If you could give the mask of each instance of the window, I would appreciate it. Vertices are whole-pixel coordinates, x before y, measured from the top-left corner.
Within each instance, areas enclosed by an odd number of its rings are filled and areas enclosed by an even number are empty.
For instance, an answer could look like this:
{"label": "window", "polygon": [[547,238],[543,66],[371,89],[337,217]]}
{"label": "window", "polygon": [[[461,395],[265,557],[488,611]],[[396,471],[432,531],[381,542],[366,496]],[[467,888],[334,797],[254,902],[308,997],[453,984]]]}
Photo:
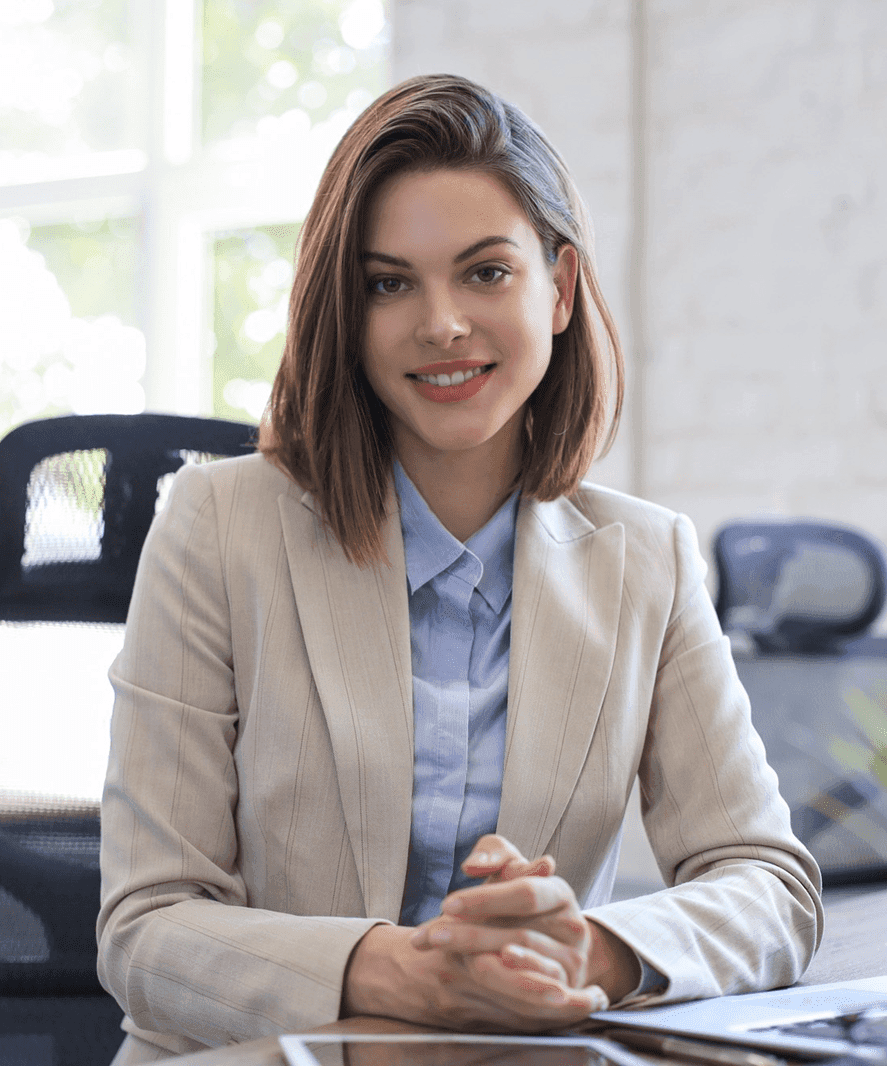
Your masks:
{"label": "window", "polygon": [[[0,328],[0,436],[23,420],[63,413],[170,411],[259,421],[282,348],[294,250],[300,224],[332,148],[360,111],[387,86],[388,25],[382,0],[52,0],[3,0],[0,7]],[[95,627],[0,626],[4,661],[22,664],[27,677],[3,682],[7,742],[0,757],[0,779],[6,789],[98,797],[104,772],[111,693],[104,674],[123,637],[119,630]],[[42,660],[58,664],[52,672],[38,669]]]}
{"label": "window", "polygon": [[257,420],[282,344],[281,294],[288,283],[298,229],[330,151],[350,122],[386,86],[388,30],[383,0],[202,0],[6,0],[0,7],[0,121],[6,134],[0,152],[0,315],[7,343],[0,357],[0,434],[24,419],[64,412],[164,410]]}

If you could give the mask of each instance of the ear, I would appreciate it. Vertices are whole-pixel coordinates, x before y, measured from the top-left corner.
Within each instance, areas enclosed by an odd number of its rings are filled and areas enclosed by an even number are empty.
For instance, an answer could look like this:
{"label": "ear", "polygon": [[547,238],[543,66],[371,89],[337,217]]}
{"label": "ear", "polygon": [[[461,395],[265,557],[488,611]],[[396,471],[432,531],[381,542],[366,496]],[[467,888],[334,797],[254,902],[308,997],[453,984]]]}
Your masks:
{"label": "ear", "polygon": [[559,251],[557,260],[552,268],[552,276],[558,295],[558,299],[554,309],[552,324],[552,335],[562,333],[567,327],[572,316],[579,265],[578,253],[572,245],[566,244]]}

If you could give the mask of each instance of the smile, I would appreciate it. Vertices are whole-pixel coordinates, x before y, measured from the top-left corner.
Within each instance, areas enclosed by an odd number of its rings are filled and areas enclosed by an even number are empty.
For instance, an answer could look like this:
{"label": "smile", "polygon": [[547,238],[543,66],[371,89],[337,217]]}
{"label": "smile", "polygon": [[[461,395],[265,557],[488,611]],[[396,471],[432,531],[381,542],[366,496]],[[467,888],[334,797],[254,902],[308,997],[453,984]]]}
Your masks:
{"label": "smile", "polygon": [[440,387],[446,387],[457,386],[491,370],[495,364],[488,364],[484,366],[478,366],[466,371],[456,371],[452,374],[443,373],[439,374],[422,374],[408,375],[416,380]]}
{"label": "smile", "polygon": [[424,399],[437,403],[455,403],[470,399],[478,393],[487,384],[496,368],[496,364],[492,363],[454,372],[450,374],[443,373],[433,374],[407,374],[417,391]]}

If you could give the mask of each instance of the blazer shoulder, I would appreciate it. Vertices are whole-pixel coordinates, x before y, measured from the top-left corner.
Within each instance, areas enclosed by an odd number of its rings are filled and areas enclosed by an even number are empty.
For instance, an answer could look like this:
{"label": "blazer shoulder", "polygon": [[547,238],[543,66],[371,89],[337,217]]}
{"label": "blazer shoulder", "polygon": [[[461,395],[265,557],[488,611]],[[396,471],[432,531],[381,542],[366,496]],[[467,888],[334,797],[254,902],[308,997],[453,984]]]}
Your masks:
{"label": "blazer shoulder", "polygon": [[189,463],[180,468],[174,479],[166,505],[157,517],[161,525],[172,528],[195,521],[215,526],[220,544],[254,543],[280,531],[281,522],[280,513],[281,500],[286,501],[288,520],[304,528],[303,536],[314,523],[313,513],[302,505],[305,489],[257,452],[203,463]]}
{"label": "blazer shoulder", "polygon": [[281,495],[290,497],[298,503],[304,495],[304,490],[292,478],[266,459],[262,454],[257,452],[240,456],[220,459],[205,463],[187,463],[177,472],[173,491],[175,496],[198,498],[208,495],[212,497],[218,510],[222,513],[246,507],[260,508],[269,504],[274,506]]}
{"label": "blazer shoulder", "polygon": [[621,524],[625,531],[625,548],[628,571],[642,575],[644,580],[650,580],[654,573],[661,577],[666,575],[668,583],[685,584],[694,589],[706,578],[707,566],[700,551],[696,530],[691,520],[684,514],[640,498],[592,483],[583,481],[570,501],[597,528],[616,523]]}
{"label": "blazer shoulder", "polygon": [[299,500],[305,491],[292,478],[257,451],[239,456],[219,459],[211,462],[186,464],[179,472],[179,478],[199,478],[209,485],[214,493],[218,495],[235,492],[245,492],[259,496],[270,492],[279,495],[284,492]]}
{"label": "blazer shoulder", "polygon": [[688,521],[684,516],[664,506],[588,481],[582,481],[576,493],[571,497],[571,501],[584,516],[597,528],[617,522],[625,526],[627,538],[642,535],[671,538],[676,524],[682,519]]}

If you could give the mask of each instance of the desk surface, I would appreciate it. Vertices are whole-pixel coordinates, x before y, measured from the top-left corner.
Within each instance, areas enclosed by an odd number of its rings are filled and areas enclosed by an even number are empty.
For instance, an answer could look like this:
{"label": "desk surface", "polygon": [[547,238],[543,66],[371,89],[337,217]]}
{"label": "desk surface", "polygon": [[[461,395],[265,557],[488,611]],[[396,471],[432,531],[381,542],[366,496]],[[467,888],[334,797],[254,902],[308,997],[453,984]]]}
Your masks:
{"label": "desk surface", "polygon": [[[800,983],[804,985],[826,983],[882,975],[887,971],[887,888],[880,885],[828,891],[824,894],[826,926],[820,950]],[[192,1054],[167,1061],[177,1066],[287,1066],[276,1038],[270,1037],[244,1044]],[[348,1032],[373,1033],[421,1032],[422,1028],[380,1018],[362,1018],[339,1022],[323,1027],[318,1032]]]}

